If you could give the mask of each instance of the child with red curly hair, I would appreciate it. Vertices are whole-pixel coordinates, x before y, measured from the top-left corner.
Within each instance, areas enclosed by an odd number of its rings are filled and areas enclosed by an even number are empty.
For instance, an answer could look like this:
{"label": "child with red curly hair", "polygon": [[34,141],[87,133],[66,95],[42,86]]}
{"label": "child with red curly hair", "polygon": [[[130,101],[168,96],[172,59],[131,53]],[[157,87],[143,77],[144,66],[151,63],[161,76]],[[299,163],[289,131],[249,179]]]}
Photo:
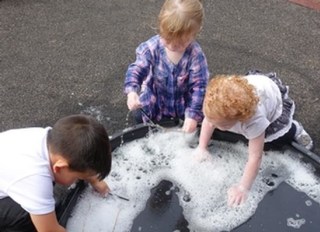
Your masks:
{"label": "child with red curly hair", "polygon": [[264,144],[271,141],[280,144],[286,143],[293,140],[310,150],[313,146],[313,141],[302,125],[293,119],[295,107],[294,101],[288,95],[288,87],[283,85],[275,73],[262,74],[257,71],[253,71],[244,76],[242,75],[219,75],[212,79],[207,86],[203,109],[205,117],[202,124],[199,141],[198,150],[203,154],[208,154],[207,147],[212,135],[213,131],[217,128],[223,131],[228,131],[243,135],[248,141],[248,159],[242,176],[239,183],[230,188],[228,192],[228,204],[233,206],[238,205],[244,202],[251,187],[258,173],[263,153]]}

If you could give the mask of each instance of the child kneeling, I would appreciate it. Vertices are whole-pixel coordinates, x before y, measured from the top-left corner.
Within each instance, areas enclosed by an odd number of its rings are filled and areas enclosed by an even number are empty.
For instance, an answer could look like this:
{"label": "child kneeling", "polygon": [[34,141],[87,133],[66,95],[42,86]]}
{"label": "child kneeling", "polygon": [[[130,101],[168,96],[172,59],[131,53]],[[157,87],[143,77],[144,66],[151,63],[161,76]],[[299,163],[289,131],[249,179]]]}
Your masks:
{"label": "child kneeling", "polygon": [[54,182],[63,185],[70,185],[79,179],[86,180],[100,193],[104,195],[109,192],[109,186],[102,180],[109,174],[111,167],[111,147],[109,141],[108,135],[104,127],[93,118],[85,115],[73,115],[61,119],[56,122],[53,127],[41,128],[32,128],[16,129],[10,130],[0,133],[0,231],[25,231],[29,232],[36,231],[45,231],[62,232],[67,231],[58,222],[55,211],[55,202],[53,194]]}
{"label": "child kneeling", "polygon": [[288,87],[283,85],[277,77],[275,73],[264,74],[254,71],[245,76],[237,75],[219,75],[212,79],[207,86],[203,109],[205,117],[202,124],[198,149],[203,154],[208,154],[207,147],[214,129],[217,128],[224,131],[228,131],[243,135],[249,140],[248,147],[249,156],[241,179],[238,184],[230,188],[228,192],[228,199],[229,205],[238,205],[244,202],[251,187],[258,173],[263,153],[264,144],[268,142],[287,143],[294,140],[308,149],[313,148],[313,141],[302,125],[293,119],[295,107],[294,101],[288,95]]}

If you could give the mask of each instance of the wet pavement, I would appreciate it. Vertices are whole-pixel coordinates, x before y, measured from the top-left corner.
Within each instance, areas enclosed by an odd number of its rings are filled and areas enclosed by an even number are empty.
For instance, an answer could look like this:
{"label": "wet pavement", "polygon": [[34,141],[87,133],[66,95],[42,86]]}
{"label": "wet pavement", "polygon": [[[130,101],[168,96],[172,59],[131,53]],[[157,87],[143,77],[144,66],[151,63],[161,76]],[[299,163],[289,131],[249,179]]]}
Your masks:
{"label": "wet pavement", "polygon": [[[59,118],[70,114],[83,113],[92,114],[101,120],[112,134],[125,128],[127,115],[126,98],[123,93],[122,87],[127,66],[136,58],[134,52],[137,45],[155,34],[156,17],[163,1],[149,0],[94,0],[0,0],[0,132],[10,128],[51,125]],[[259,69],[264,72],[276,71],[283,82],[290,86],[290,93],[296,104],[296,117],[304,126],[314,139],[316,146],[315,152],[320,155],[320,132],[318,124],[320,120],[320,12],[285,0],[256,1],[252,0],[242,1],[230,0],[220,1],[208,0],[204,2],[206,15],[203,30],[198,39],[207,57],[211,74],[230,73],[245,73],[250,69]]]}

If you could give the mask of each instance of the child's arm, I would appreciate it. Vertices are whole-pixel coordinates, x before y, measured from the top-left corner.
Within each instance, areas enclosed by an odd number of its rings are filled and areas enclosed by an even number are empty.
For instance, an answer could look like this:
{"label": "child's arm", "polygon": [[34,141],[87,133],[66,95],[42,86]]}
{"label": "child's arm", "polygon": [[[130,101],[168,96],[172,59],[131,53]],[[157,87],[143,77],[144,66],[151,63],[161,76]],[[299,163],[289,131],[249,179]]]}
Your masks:
{"label": "child's arm", "polygon": [[139,98],[139,94],[138,94],[141,90],[141,85],[144,80],[148,75],[150,71],[150,66],[151,60],[150,62],[151,57],[150,52],[144,52],[144,51],[140,46],[139,48],[138,46],[136,55],[137,55],[136,61],[132,64],[129,67],[127,71],[124,85],[125,89],[124,91],[127,95],[127,105],[129,110],[135,110],[142,107],[142,105]]}
{"label": "child's arm", "polygon": [[202,111],[203,101],[204,100],[206,87],[209,79],[209,71],[207,61],[205,56],[200,47],[201,46],[195,46],[191,56],[192,56],[191,66],[189,68],[189,72],[188,93],[188,97],[186,102],[187,106],[185,110],[185,118],[191,118],[199,122],[203,119],[203,115]]}
{"label": "child's arm", "polygon": [[183,131],[187,133],[191,133],[195,131],[197,127],[197,121],[191,118],[185,118],[184,123],[182,129]]}
{"label": "child's arm", "polygon": [[247,194],[251,187],[258,173],[262,158],[264,143],[265,135],[264,131],[261,135],[253,139],[249,140],[249,155],[248,160],[245,167],[244,172],[240,181],[239,184],[229,189],[228,194],[228,203],[230,206],[234,206],[238,205],[242,203],[246,200]]}
{"label": "child's arm", "polygon": [[202,123],[200,135],[199,140],[198,150],[199,149],[203,151],[207,151],[207,147],[212,135],[215,128],[210,122],[209,124],[209,122],[206,117],[205,117]]}
{"label": "child's arm", "polygon": [[56,213],[54,212],[49,213],[44,215],[38,215],[30,214],[31,218],[32,221],[38,232],[66,232],[66,229],[60,225],[59,225],[58,221],[56,217]]}
{"label": "child's arm", "polygon": [[143,82],[148,75],[150,71],[151,64],[153,64],[153,57],[151,54],[148,43],[141,43],[136,50],[136,60],[134,63],[130,64],[126,73],[124,85],[124,91],[127,96],[127,105],[130,111],[141,107],[141,104],[139,100],[139,93],[141,90],[141,86]]}
{"label": "child's arm", "polygon": [[96,177],[92,177],[85,180],[88,181],[94,189],[102,195],[104,196],[105,195],[110,191],[110,189],[106,182],[104,180],[100,180]]}

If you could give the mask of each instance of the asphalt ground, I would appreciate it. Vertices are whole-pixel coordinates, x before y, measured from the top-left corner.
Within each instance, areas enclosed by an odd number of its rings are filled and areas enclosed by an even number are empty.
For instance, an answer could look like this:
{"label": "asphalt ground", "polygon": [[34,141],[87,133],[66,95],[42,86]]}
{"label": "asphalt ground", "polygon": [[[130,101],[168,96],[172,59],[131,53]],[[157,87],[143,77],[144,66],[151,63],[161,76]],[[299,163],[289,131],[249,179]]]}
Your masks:
{"label": "asphalt ground", "polygon": [[[107,128],[110,135],[127,127],[126,118],[128,112],[123,87],[124,76],[128,65],[135,60],[135,49],[140,43],[155,34],[156,18],[163,1],[148,0],[0,0],[0,131],[12,128],[52,125],[57,119],[70,114],[85,113],[96,116]],[[313,138],[316,146],[315,151],[319,155],[320,133],[319,127],[320,113],[320,12],[291,3],[286,0],[248,0],[244,1],[230,0],[219,1],[215,0],[205,0],[204,4],[205,8],[205,19],[203,29],[198,38],[208,60],[211,75],[219,74],[244,73],[251,69],[258,69],[264,72],[275,71],[284,83],[290,86],[290,94],[296,103],[296,119],[302,122],[305,128]]]}

